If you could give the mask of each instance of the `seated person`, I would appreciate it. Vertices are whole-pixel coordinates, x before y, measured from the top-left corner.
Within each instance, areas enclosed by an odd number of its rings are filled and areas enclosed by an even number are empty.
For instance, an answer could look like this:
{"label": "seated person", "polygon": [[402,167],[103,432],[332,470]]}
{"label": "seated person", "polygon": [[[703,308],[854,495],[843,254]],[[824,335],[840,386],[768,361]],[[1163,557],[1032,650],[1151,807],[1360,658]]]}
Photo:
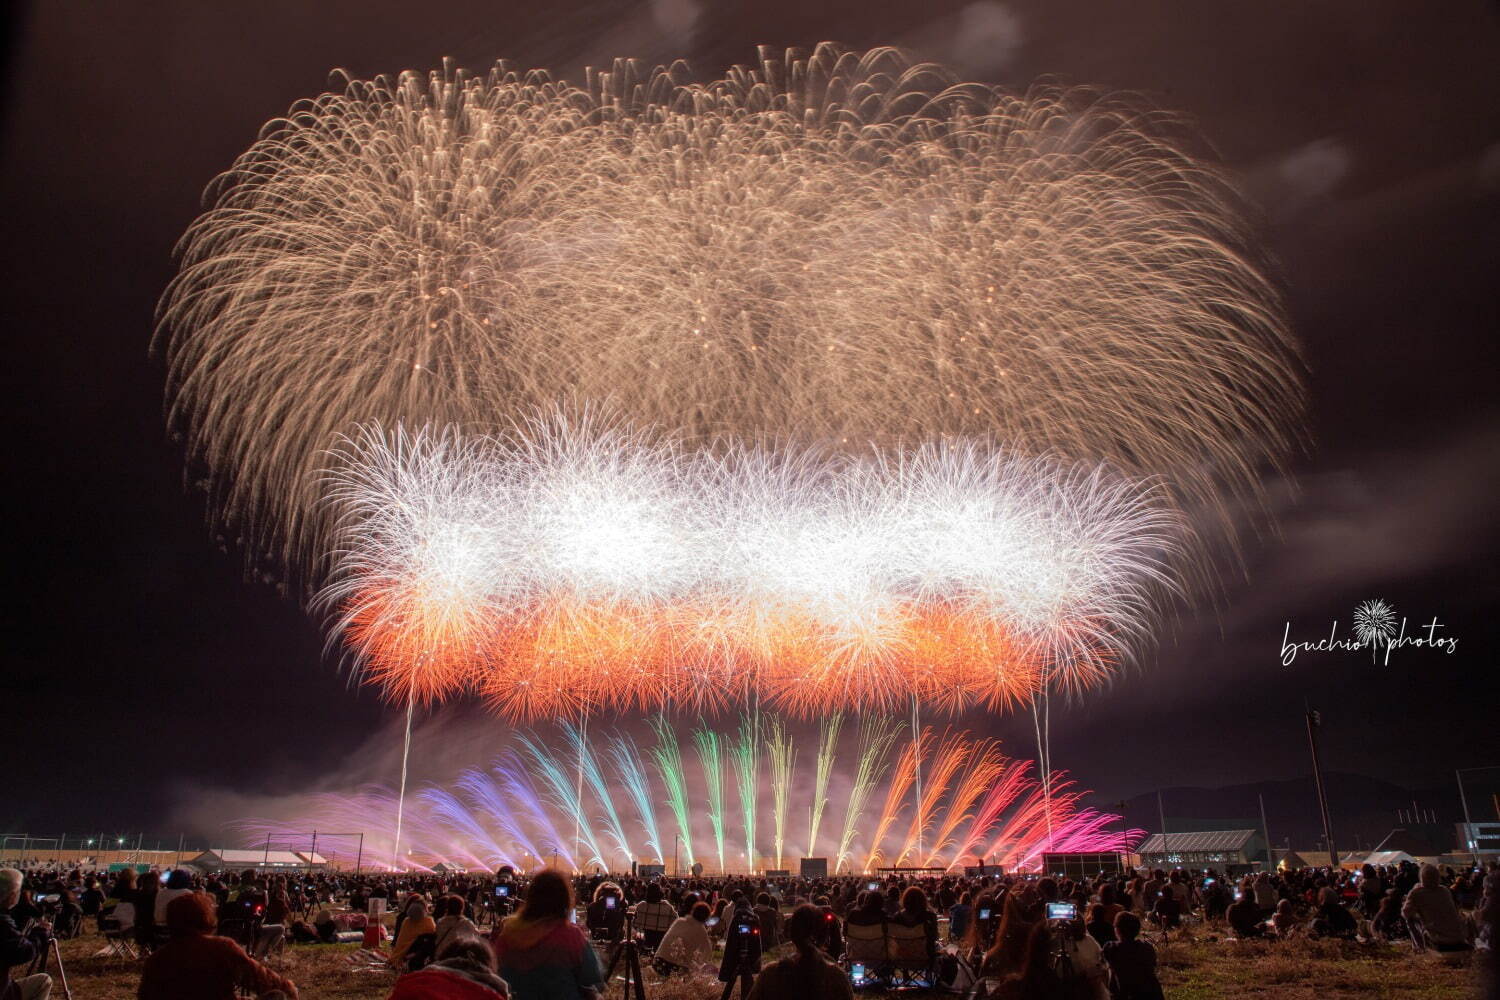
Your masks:
{"label": "seated person", "polygon": [[1149,942],[1138,940],[1141,925],[1139,918],[1126,910],[1115,917],[1115,929],[1118,940],[1105,945],[1102,950],[1103,957],[1109,968],[1115,984],[1114,995],[1119,1000],[1163,1000],[1163,991],[1156,973],[1157,956],[1154,948]]}
{"label": "seated person", "polygon": [[1338,891],[1328,885],[1321,889],[1319,896],[1320,903],[1312,924],[1312,930],[1316,935],[1337,938],[1353,938],[1358,930],[1358,925],[1353,916],[1342,903]]}
{"label": "seated person", "polygon": [[174,898],[167,908],[166,921],[169,938],[166,944],[152,952],[144,965],[137,995],[139,1000],[230,1000],[240,988],[265,999],[285,997],[295,1000],[297,993],[295,985],[252,958],[235,941],[214,935],[216,924],[214,900],[205,894],[192,893]]}
{"label": "seated person", "polygon": [[40,1000],[49,996],[52,984],[51,977],[44,972],[10,979],[9,972],[14,966],[26,965],[34,961],[46,946],[46,934],[49,928],[45,921],[36,922],[41,932],[23,936],[12,915],[21,900],[24,877],[17,868],[0,868],[0,968],[5,970],[5,996],[25,1000]]}
{"label": "seated person", "polygon": [[910,927],[924,927],[928,954],[930,960],[936,956],[938,944],[937,915],[928,907],[926,893],[919,886],[910,886],[903,892],[901,899],[901,908],[890,921]]}
{"label": "seated person", "polygon": [[1182,905],[1173,891],[1163,891],[1156,899],[1150,917],[1153,923],[1160,927],[1164,931],[1168,931],[1178,928],[1181,923]]}
{"label": "seated person", "polygon": [[780,942],[781,915],[768,892],[761,892],[756,897],[753,909],[762,929],[763,947],[768,950],[777,947]]}
{"label": "seated person", "polygon": [[775,1000],[794,997],[800,1000],[852,1000],[853,994],[851,984],[843,971],[829,960],[824,950],[829,922],[824,911],[811,904],[804,903],[796,908],[786,923],[787,935],[795,949],[795,955],[781,960],[759,973],[747,1000]]}
{"label": "seated person", "polygon": [[625,910],[622,890],[615,883],[606,881],[599,884],[586,911],[586,926],[591,936],[596,940],[618,942],[623,936]]}
{"label": "seated person", "polygon": [[404,920],[397,935],[390,959],[391,965],[401,971],[407,970],[411,958],[416,956],[420,962],[424,957],[420,950],[413,956],[414,947],[420,938],[436,933],[436,923],[429,914],[424,900],[414,894],[406,908]]}
{"label": "seated person", "polygon": [[1279,938],[1285,938],[1296,932],[1300,925],[1295,910],[1293,901],[1289,899],[1283,899],[1278,902],[1275,912],[1270,921],[1271,928]]}
{"label": "seated person", "polygon": [[661,886],[654,882],[647,886],[644,901],[636,905],[634,912],[634,927],[641,935],[645,946],[654,951],[659,946],[665,935],[677,918],[676,910],[670,903],[665,901]]}
{"label": "seated person", "polygon": [[1450,890],[1441,884],[1439,870],[1435,865],[1428,863],[1421,866],[1419,884],[1408,892],[1401,911],[1409,926],[1412,938],[1418,949],[1429,948],[1439,952],[1469,951],[1470,946],[1464,924]]}
{"label": "seated person", "polygon": [[1242,890],[1241,897],[1228,907],[1225,916],[1235,936],[1241,938],[1261,937],[1264,932],[1261,913],[1252,890]]}
{"label": "seated person", "polygon": [[694,969],[712,959],[713,947],[706,925],[712,911],[706,902],[695,902],[688,916],[678,917],[664,934],[656,949],[657,965],[663,971]]}
{"label": "seated person", "polygon": [[1375,938],[1389,942],[1410,940],[1411,936],[1409,927],[1401,912],[1404,899],[1395,889],[1386,892],[1381,899],[1376,914],[1371,921],[1371,933]]}
{"label": "seated person", "polygon": [[445,948],[437,953],[437,959],[420,970],[398,978],[388,1000],[492,1000],[510,996],[507,984],[495,971],[495,956],[488,943],[476,937],[462,935],[449,938]]}
{"label": "seated person", "polygon": [[433,955],[441,955],[453,941],[460,937],[478,938],[482,936],[477,926],[464,915],[465,901],[463,897],[455,894],[449,894],[439,898],[435,905],[436,922],[434,929]]}

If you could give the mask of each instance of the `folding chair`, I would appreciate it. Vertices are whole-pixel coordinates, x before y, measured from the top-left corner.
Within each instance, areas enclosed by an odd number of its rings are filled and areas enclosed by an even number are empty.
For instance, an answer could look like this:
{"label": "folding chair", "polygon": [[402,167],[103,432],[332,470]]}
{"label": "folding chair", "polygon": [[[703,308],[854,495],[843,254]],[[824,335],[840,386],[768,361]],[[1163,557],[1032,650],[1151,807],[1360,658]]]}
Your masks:
{"label": "folding chair", "polygon": [[134,961],[140,956],[135,943],[135,905],[128,902],[120,902],[100,918],[100,928],[106,942],[105,948],[100,951],[100,957],[123,958]]}
{"label": "folding chair", "polygon": [[886,926],[889,965],[893,972],[894,986],[905,987],[929,986],[933,981],[933,957],[928,949],[926,929],[923,925],[909,925],[894,921]]}
{"label": "folding chair", "polygon": [[845,963],[851,970],[855,964],[866,966],[866,982],[884,978],[888,959],[885,924],[856,924],[850,923],[845,926]]}

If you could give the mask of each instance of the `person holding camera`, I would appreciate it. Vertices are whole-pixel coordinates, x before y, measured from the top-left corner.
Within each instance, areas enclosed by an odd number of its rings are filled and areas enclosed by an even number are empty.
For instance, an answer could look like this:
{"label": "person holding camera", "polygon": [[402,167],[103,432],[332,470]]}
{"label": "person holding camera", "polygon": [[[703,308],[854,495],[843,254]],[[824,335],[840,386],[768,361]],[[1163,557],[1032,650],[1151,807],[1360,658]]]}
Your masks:
{"label": "person holding camera", "polygon": [[22,873],[14,868],[0,869],[0,968],[4,969],[4,982],[0,989],[0,994],[7,998],[14,996],[19,1000],[48,1000],[52,984],[51,977],[44,972],[12,979],[9,972],[13,967],[32,963],[47,948],[51,934],[51,926],[44,920],[35,921],[24,935],[10,913],[20,904],[24,879]]}
{"label": "person holding camera", "polygon": [[625,909],[622,890],[613,882],[606,881],[598,884],[586,912],[586,926],[594,940],[617,943],[622,939],[625,919]]}
{"label": "person holding camera", "polygon": [[735,892],[733,899],[732,917],[725,931],[725,949],[717,980],[725,984],[721,1000],[729,1000],[736,982],[740,983],[742,1000],[750,995],[755,977],[759,972],[762,953],[761,929],[758,919],[742,893]]}

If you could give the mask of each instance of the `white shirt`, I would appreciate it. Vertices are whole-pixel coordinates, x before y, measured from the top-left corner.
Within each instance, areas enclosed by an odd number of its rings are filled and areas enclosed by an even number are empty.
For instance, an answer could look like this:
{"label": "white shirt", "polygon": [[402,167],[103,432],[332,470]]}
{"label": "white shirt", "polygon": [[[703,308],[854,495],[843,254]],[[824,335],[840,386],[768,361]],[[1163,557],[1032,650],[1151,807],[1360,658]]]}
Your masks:
{"label": "white shirt", "polygon": [[678,917],[666,932],[656,951],[657,956],[674,964],[691,968],[695,965],[709,960],[712,956],[712,947],[707,928],[704,924],[691,916]]}

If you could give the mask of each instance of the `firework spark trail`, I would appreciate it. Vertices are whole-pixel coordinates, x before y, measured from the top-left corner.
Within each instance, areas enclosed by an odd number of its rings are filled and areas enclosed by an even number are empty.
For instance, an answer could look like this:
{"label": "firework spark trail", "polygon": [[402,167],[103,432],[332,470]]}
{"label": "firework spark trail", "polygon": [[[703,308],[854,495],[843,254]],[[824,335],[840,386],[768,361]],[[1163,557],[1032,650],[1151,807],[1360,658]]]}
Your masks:
{"label": "firework spark trail", "polygon": [[565,768],[565,763],[550,755],[536,737],[522,734],[517,738],[528,752],[546,787],[545,798],[560,812],[573,822],[582,846],[589,852],[583,864],[608,865],[596,840],[592,826],[588,821],[572,776]]}
{"label": "firework spark trail", "polygon": [[350,510],[350,541],[320,599],[354,655],[392,697],[416,690],[423,699],[477,689],[504,715],[583,714],[591,705],[637,706],[720,701],[742,676],[756,702],[763,696],[796,714],[823,714],[844,704],[877,709],[914,698],[954,710],[978,703],[999,707],[1031,696],[1042,667],[1074,689],[1100,681],[1143,635],[1170,580],[1166,561],[1181,530],[1154,487],[970,442],[946,442],[858,460],[825,458],[815,450],[735,450],[705,458],[594,415],[553,413],[498,439],[462,439],[451,433],[363,432],[349,445],[357,473],[334,490]]}
{"label": "firework spark trail", "polygon": [[884,843],[886,834],[905,810],[907,803],[907,793],[914,783],[920,762],[930,749],[932,738],[931,729],[923,729],[919,738],[906,742],[890,776],[884,805],[878,818],[867,849],[863,870],[868,871],[873,870],[879,862],[889,856]]}
{"label": "firework spark trail", "polygon": [[757,721],[743,716],[737,740],[730,744],[729,752],[738,790],[743,820],[742,830],[745,838],[747,870],[753,871],[757,868],[756,837],[756,823],[758,812],[760,729]]}
{"label": "firework spark trail", "polygon": [[838,739],[843,719],[843,712],[835,712],[821,719],[819,727],[819,737],[807,843],[807,849],[810,853],[818,842],[818,831],[823,811],[827,801],[827,789],[837,755]]}
{"label": "firework spark trail", "polygon": [[705,727],[693,731],[693,739],[696,746],[704,777],[707,815],[712,828],[720,872],[724,871],[725,847],[724,822],[725,818],[722,783],[722,758],[720,738],[717,733]]}
{"label": "firework spark trail", "polygon": [[835,865],[836,872],[851,858],[850,851],[853,837],[870,795],[879,777],[879,771],[898,735],[897,730],[888,721],[875,716],[861,717],[858,729],[859,758],[848,802]]}
{"label": "firework spark trail", "polygon": [[[773,717],[767,727],[769,731],[768,747],[773,807],[775,867],[783,870],[785,832],[790,794],[797,753],[792,735],[782,720]],[[808,847],[810,851],[813,841],[809,840]],[[815,790],[815,797],[821,793]]]}
{"label": "firework spark trail", "polygon": [[664,861],[651,787],[640,753],[632,738],[627,735],[617,734],[609,738],[608,755],[635,809],[645,836],[645,846],[650,849],[653,860],[659,865]]}
{"label": "firework spark trail", "polygon": [[623,857],[627,865],[637,856],[629,841],[614,803],[613,789],[607,781],[592,748],[581,729],[564,726],[563,731],[564,739],[581,767],[581,772],[596,801],[604,811],[603,821],[606,833],[613,842],[616,857]]}
{"label": "firework spark trail", "polygon": [[[652,755],[655,762],[678,828],[678,835],[686,854],[688,870],[692,868],[695,862],[691,833],[691,815],[686,776],[675,731],[664,717],[658,716],[651,721],[656,735],[656,743],[652,750]],[[674,870],[674,875],[681,874]]]}
{"label": "firework spark trail", "polygon": [[[894,736],[890,725],[865,718],[860,726],[864,739],[862,758],[875,761],[872,786],[886,789],[887,812],[895,817],[870,838],[874,848],[867,864],[898,857],[937,866],[958,866],[975,854],[1015,868],[1033,868],[1048,845],[1046,802],[1030,762],[1012,762],[1002,756],[992,741],[971,741],[961,735],[927,736],[923,758],[935,783],[924,786],[922,814],[932,819],[932,847],[915,854],[909,807],[903,812],[912,773],[909,758],[888,769],[883,762]],[[415,856],[396,858],[387,842],[371,841],[368,851],[379,863],[432,865],[438,861],[494,867],[501,863],[539,865],[551,849],[575,869],[589,860],[605,865],[603,858],[576,859],[562,850],[557,826],[573,820],[570,767],[577,757],[562,740],[556,752],[550,740],[534,733],[522,735],[486,769],[468,768],[445,787],[425,787],[409,800],[408,843]],[[352,796],[316,796],[314,809],[290,822],[248,821],[237,825],[256,841],[291,830],[364,828],[369,818],[392,810],[398,796],[391,790],[373,785]],[[1052,811],[1055,845],[1057,850],[1112,851],[1128,849],[1141,832],[1108,829],[1118,818],[1078,807],[1080,798],[1059,773]],[[683,780],[683,830],[712,797],[708,783],[694,788]],[[743,726],[728,743],[733,766],[738,767]],[[635,745],[618,734],[610,748],[630,756]],[[853,828],[866,829],[870,813],[862,807],[854,812]],[[830,856],[833,844],[813,842],[808,856]],[[567,795],[537,794],[535,781],[546,788],[561,783]],[[785,723],[773,716],[768,722],[775,744],[791,745],[773,736]],[[791,766],[793,794],[808,788]],[[961,767],[944,765],[946,754],[967,762]],[[718,737],[719,759],[723,764],[724,737]],[[612,853],[609,863],[634,861]],[[888,836],[899,823],[905,837]],[[847,849],[841,851],[840,868],[848,862]],[[962,838],[954,835],[967,822]]]}
{"label": "firework spark trail", "polygon": [[939,743],[934,738],[930,751],[924,753],[917,763],[926,765],[907,837],[895,862],[899,866],[910,860],[916,864],[925,864],[930,854],[927,847],[933,846],[929,835],[936,820],[936,814],[940,804],[952,798],[950,786],[955,776],[959,775],[970,762],[972,754],[983,748],[974,744],[965,732],[947,732]]}
{"label": "firework spark trail", "polygon": [[1178,511],[1209,511],[1231,535],[1235,510],[1264,507],[1263,465],[1280,465],[1296,441],[1303,400],[1284,307],[1236,193],[1177,118],[1130,100],[1042,84],[1020,95],[958,81],[940,66],[912,66],[890,48],[850,54],[824,43],[805,59],[771,54],[712,83],[690,83],[686,67],[619,62],[577,86],[502,64],[480,77],[454,69],[344,82],[344,90],[299,102],[210,186],[208,207],[179,241],[180,271],[162,298],[156,346],[167,360],[169,420],[208,469],[210,499],[222,518],[245,532],[249,559],[285,561],[292,578],[319,578],[343,511],[325,503],[319,474],[339,436],[368,421],[495,430],[513,416],[566,399],[611,404],[646,427],[682,429],[695,441],[773,442],[792,427],[812,441],[849,444],[992,434],[1024,453],[1111,464],[1132,477],[1163,477]]}
{"label": "firework spark trail", "polygon": [[[959,827],[974,818],[976,806],[998,782],[1005,770],[1006,760],[1000,751],[998,741],[982,740],[967,747],[968,766],[950,793],[945,806],[943,819],[939,822],[930,840],[926,855],[920,862],[923,866],[932,866],[950,849],[957,847],[955,836]],[[963,851],[954,849],[951,864],[959,864]]]}
{"label": "firework spark trail", "polygon": [[[444,824],[455,832],[455,843],[463,843],[469,865],[496,869],[503,864],[516,865],[516,860],[497,843],[481,821],[484,815],[481,806],[475,802],[464,803],[445,789],[433,788],[422,791],[419,797],[434,825]],[[458,779],[462,783],[467,772]]]}
{"label": "firework spark trail", "polygon": [[[551,853],[565,859],[568,867],[575,870],[582,867],[576,853],[565,848],[563,840],[544,807],[543,798],[539,793],[520,753],[513,749],[498,759],[492,771],[499,780],[499,785],[505,797],[524,806],[528,814],[538,826],[541,836],[535,844],[543,850],[535,853],[540,857],[550,845]],[[513,835],[519,840],[524,836],[518,833]],[[507,809],[506,816],[514,815]]]}

